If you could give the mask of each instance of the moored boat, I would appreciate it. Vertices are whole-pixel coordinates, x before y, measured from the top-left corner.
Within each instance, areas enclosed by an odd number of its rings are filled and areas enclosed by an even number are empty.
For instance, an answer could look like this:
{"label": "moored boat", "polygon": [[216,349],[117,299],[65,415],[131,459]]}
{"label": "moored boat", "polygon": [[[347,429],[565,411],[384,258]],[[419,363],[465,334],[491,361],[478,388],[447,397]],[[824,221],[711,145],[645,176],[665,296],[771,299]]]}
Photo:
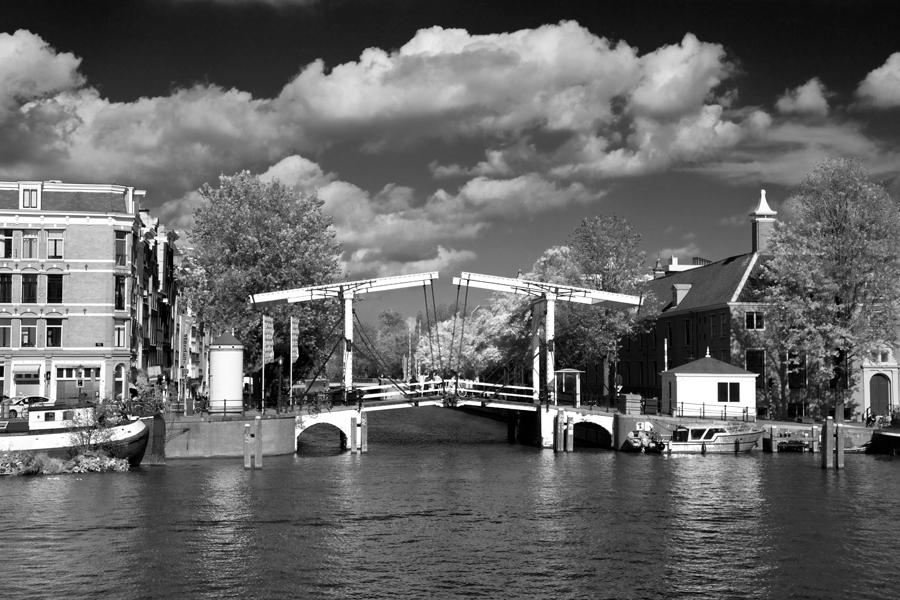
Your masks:
{"label": "moored boat", "polygon": [[737,453],[748,452],[755,447],[764,434],[764,430],[750,423],[729,424],[696,423],[680,425],[674,430],[670,440],[666,441],[666,451],[670,453]]}
{"label": "moored boat", "polygon": [[629,431],[620,450],[627,452],[656,453],[661,453],[667,445],[655,431],[637,430]]}
{"label": "moored boat", "polygon": [[17,452],[43,453],[53,457],[65,459],[80,448],[100,447],[116,458],[127,459],[132,466],[138,466],[142,460],[149,438],[149,426],[139,419],[123,419],[113,424],[97,424],[94,419],[94,407],[66,407],[53,406],[32,408],[19,418],[0,420],[0,453]]}

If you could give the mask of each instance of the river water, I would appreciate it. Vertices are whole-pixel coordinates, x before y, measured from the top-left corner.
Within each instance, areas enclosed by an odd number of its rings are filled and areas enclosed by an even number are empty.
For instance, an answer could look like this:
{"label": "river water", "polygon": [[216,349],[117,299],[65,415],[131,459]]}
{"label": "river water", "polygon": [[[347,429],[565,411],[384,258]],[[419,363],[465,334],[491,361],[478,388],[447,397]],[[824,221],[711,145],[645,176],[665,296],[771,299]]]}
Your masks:
{"label": "river water", "polygon": [[241,459],[184,460],[124,473],[0,479],[3,518],[0,541],[3,564],[0,597],[14,599],[75,598],[131,599],[306,598],[404,599],[439,598],[735,598],[883,599],[900,597],[900,459],[848,454],[844,471],[822,470],[818,454],[680,455],[636,455],[581,448],[566,454],[506,443],[506,424],[436,407],[369,414],[369,454],[340,453],[336,430],[315,428],[304,434],[298,455],[266,458],[263,470],[245,471]]}

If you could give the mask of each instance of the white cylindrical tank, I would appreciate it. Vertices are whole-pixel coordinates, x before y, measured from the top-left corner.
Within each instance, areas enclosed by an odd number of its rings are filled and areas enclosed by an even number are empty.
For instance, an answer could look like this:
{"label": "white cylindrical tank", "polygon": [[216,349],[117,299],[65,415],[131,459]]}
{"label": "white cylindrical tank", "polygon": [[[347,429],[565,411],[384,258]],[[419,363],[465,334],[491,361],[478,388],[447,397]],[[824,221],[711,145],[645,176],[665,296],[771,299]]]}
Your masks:
{"label": "white cylindrical tank", "polygon": [[219,337],[211,343],[209,351],[209,409],[212,414],[243,413],[243,395],[242,388],[243,366],[243,346],[233,335],[226,333]]}

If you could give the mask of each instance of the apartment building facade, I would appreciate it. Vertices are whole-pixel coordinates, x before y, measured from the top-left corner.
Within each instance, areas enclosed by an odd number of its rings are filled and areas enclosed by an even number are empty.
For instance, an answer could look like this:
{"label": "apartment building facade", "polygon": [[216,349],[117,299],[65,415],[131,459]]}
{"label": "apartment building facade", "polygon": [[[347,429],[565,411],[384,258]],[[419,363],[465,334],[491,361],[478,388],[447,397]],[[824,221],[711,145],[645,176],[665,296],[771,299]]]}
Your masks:
{"label": "apartment building facade", "polygon": [[142,313],[146,282],[141,279],[144,249],[139,203],[146,193],[133,187],[114,184],[77,184],[54,181],[1,181],[0,190],[0,375],[5,396],[40,395],[65,401],[110,398],[127,391],[132,369],[143,367],[139,351],[147,322]]}

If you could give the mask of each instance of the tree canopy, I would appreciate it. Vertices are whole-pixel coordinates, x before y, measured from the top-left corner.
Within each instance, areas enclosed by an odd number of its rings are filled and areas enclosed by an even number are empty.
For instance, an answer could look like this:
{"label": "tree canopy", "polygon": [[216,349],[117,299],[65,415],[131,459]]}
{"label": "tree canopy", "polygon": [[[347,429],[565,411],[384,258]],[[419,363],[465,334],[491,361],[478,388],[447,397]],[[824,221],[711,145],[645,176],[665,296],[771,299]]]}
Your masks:
{"label": "tree canopy", "polygon": [[767,284],[763,299],[771,307],[767,312],[768,323],[786,339],[786,346],[818,362],[822,379],[836,379],[838,389],[851,390],[857,381],[845,366],[865,356],[868,352],[900,342],[900,207],[881,184],[874,182],[858,159],[827,159],[805,178],[788,203],[794,220],[777,224],[770,243],[771,258],[766,265]]}
{"label": "tree canopy", "polygon": [[[199,191],[205,202],[194,211],[194,226],[188,235],[191,246],[186,252],[180,279],[188,297],[200,319],[212,325],[215,331],[234,330],[234,334],[245,346],[245,366],[255,369],[261,365],[261,311],[254,309],[248,299],[253,294],[330,283],[338,277],[341,247],[331,226],[331,218],[322,213],[322,202],[317,197],[298,195],[278,181],[266,182],[245,171],[231,176],[220,176],[218,188],[205,184]],[[326,312],[336,309],[319,302],[306,305],[287,305],[265,309],[265,313],[276,317],[276,327],[287,327],[288,316],[293,315],[300,319],[301,344],[314,345],[334,319],[326,319]]]}

